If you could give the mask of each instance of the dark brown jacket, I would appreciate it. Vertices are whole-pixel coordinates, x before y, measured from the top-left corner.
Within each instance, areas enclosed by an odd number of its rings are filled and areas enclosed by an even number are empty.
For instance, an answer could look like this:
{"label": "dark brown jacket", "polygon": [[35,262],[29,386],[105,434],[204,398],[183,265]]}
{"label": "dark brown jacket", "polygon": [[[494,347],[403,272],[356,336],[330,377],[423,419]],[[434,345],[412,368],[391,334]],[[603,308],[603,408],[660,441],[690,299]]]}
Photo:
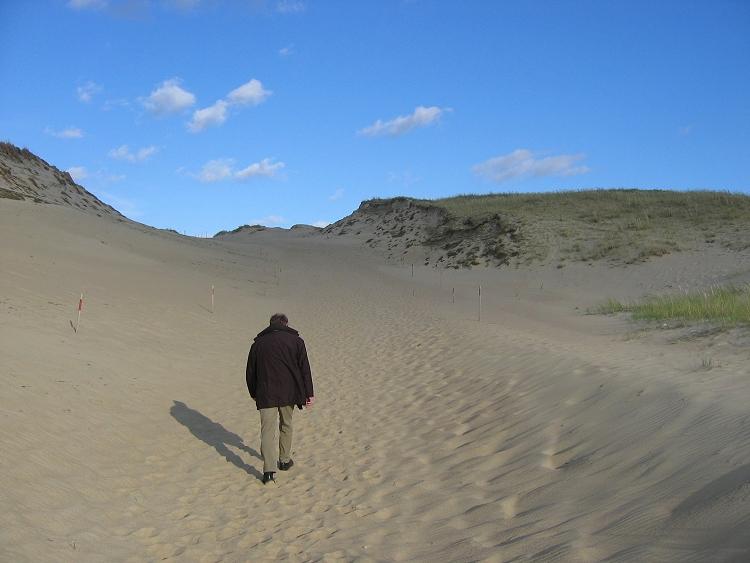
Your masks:
{"label": "dark brown jacket", "polygon": [[271,324],[256,336],[250,350],[246,370],[246,379],[248,390],[258,409],[285,406],[296,405],[302,408],[307,398],[314,397],[311,371],[304,342],[296,330],[282,324]]}

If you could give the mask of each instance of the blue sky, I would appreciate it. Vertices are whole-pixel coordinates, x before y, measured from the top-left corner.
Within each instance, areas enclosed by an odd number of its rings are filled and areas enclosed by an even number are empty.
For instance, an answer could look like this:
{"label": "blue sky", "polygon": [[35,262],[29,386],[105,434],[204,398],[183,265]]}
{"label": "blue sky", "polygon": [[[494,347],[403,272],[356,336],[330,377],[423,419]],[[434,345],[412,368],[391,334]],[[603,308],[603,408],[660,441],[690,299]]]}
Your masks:
{"label": "blue sky", "polygon": [[60,168],[70,170],[86,188],[140,222],[195,234],[210,233],[248,223],[284,225],[336,221],[370,197],[402,195],[433,198],[458,194],[605,187],[750,190],[750,1],[521,1],[125,0],[0,1],[0,7],[0,137],[26,147]]}

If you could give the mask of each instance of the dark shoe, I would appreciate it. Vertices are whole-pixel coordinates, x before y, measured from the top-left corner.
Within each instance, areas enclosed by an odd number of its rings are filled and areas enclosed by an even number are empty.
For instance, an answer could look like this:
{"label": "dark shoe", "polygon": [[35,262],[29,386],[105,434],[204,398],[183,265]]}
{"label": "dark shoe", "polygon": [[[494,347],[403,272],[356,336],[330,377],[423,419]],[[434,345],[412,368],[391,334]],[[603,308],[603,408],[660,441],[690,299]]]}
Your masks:
{"label": "dark shoe", "polygon": [[270,482],[275,482],[275,472],[264,472],[262,480],[263,484],[266,484]]}
{"label": "dark shoe", "polygon": [[291,459],[287,462],[285,462],[279,461],[278,466],[278,468],[282,471],[288,471],[294,464],[293,460]]}

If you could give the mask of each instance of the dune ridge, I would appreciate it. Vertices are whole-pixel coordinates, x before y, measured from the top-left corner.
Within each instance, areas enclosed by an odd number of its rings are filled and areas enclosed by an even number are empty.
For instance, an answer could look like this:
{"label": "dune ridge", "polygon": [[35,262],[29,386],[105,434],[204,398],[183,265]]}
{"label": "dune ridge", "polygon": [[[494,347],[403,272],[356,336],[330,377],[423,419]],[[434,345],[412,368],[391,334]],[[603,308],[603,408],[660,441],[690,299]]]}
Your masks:
{"label": "dune ridge", "polygon": [[509,193],[459,196],[433,200],[400,197],[364,201],[352,214],[323,229],[324,235],[351,238],[393,260],[454,269],[480,267],[514,267],[547,264],[561,268],[581,262],[600,263],[617,266],[640,263],[678,252],[704,249],[740,251],[750,248],[747,225],[750,220],[750,198],[746,194],[717,191],[686,191],[620,188],[538,193]]}
{"label": "dune ridge", "polygon": [[99,216],[111,216],[119,220],[127,220],[122,214],[111,206],[103,202],[74,181],[70,174],[51,165],[27,149],[22,149],[8,142],[0,142],[0,198],[20,200],[29,199],[37,203],[60,205],[70,207]]}

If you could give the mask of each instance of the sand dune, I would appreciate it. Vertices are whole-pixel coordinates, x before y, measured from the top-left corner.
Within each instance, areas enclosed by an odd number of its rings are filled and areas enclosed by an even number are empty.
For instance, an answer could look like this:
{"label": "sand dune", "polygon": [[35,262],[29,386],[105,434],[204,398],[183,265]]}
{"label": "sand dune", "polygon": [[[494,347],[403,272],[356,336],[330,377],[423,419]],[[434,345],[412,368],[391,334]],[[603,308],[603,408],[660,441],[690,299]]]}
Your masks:
{"label": "sand dune", "polygon": [[[750,256],[741,253],[668,256],[646,264],[617,269],[594,266],[440,273],[433,269],[393,266],[355,245],[287,232],[265,231],[235,239],[197,240],[54,206],[0,199],[1,234],[0,321],[0,476],[0,559],[10,561],[412,561],[514,561],[519,560],[742,561],[750,557],[750,436],[747,350],[724,342],[710,349],[698,341],[667,346],[653,338],[628,338],[631,327],[624,319],[584,316],[583,310],[602,298],[635,296],[684,283],[709,283],[748,275]],[[316,385],[316,408],[296,414],[294,470],[280,475],[278,487],[260,483],[258,415],[244,388],[243,369],[250,340],[277,310],[285,311],[307,342]],[[71,329],[80,290],[87,296],[79,333]],[[485,293],[482,323],[476,321],[475,290],[480,283]],[[209,287],[216,285],[215,312],[210,312]],[[712,370],[701,368],[706,353],[714,359]]]}
{"label": "sand dune", "polygon": [[69,172],[63,171],[48,163],[28,150],[20,148],[8,142],[0,142],[0,197],[23,201],[27,200],[74,208],[85,213],[95,215],[99,217],[108,216],[122,222],[128,220],[114,208],[103,202],[74,181]]}

